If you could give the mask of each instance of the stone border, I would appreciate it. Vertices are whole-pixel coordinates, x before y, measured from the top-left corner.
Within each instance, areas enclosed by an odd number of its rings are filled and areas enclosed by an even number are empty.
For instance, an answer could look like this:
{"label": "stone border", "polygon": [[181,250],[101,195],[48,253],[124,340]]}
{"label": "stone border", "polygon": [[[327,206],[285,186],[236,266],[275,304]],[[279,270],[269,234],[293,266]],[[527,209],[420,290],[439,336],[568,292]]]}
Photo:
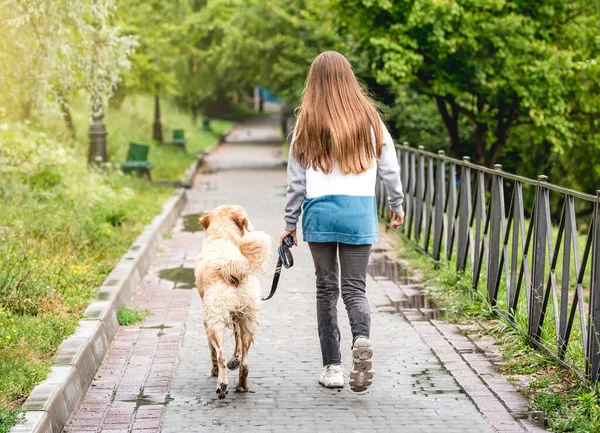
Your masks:
{"label": "stone border", "polygon": [[105,280],[94,299],[85,311],[77,329],[71,336],[64,340],[58,349],[49,376],[34,388],[22,407],[25,411],[25,420],[12,428],[9,433],[60,433],[63,429],[73,411],[77,408],[98,370],[119,327],[116,314],[118,309],[129,301],[132,293],[146,273],[154,256],[156,249],[164,234],[174,225],[186,202],[186,190],[180,189],[163,204],[163,212],[154,218],[119,261]]}
{"label": "stone border", "polygon": [[[528,401],[506,378],[497,372],[497,367],[489,360],[493,345],[464,336],[465,328],[444,321],[427,317],[431,312],[430,307],[404,307],[406,300],[423,291],[425,287],[421,276],[413,271],[409,271],[400,275],[402,282],[397,282],[387,277],[372,277],[383,288],[386,295],[398,313],[402,314],[421,338],[430,348],[442,364],[451,374],[459,385],[499,433],[528,432],[546,432],[540,425],[539,414],[528,410]],[[410,269],[409,263],[390,256],[384,245],[383,249],[372,254],[383,256],[386,262],[400,265],[402,269]]]}

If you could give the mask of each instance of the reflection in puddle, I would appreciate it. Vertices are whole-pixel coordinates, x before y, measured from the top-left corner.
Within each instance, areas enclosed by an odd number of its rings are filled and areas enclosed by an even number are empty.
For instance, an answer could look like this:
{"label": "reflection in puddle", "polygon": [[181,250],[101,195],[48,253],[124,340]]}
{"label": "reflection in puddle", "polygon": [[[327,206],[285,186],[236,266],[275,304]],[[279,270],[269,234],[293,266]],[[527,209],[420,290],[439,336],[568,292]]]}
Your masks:
{"label": "reflection in puddle", "polygon": [[143,329],[159,329],[161,330],[171,328],[173,327],[163,324],[159,324],[161,325],[149,326],[141,326],[138,328]]}
{"label": "reflection in puddle", "polygon": [[160,405],[165,406],[169,404],[169,402],[173,400],[168,393],[163,396],[153,396],[145,395],[142,390],[136,397],[137,398],[130,400],[122,400],[123,402],[132,403],[136,403],[136,409],[142,406],[156,405]]}
{"label": "reflection in puddle", "polygon": [[410,272],[399,263],[382,254],[372,258],[367,270],[375,280],[390,280],[398,284],[399,300],[393,302],[396,309],[407,314],[415,314],[426,320],[438,320],[443,318],[444,310],[439,308],[429,299],[423,286],[419,284],[415,284],[410,275]]}
{"label": "reflection in puddle", "polygon": [[183,231],[195,233],[193,232],[204,231],[204,227],[200,224],[199,219],[204,213],[196,213],[194,214],[190,214],[182,216],[183,222]]}
{"label": "reflection in puddle", "polygon": [[179,267],[175,268],[163,269],[158,272],[159,277],[176,283],[175,289],[191,289],[195,288],[195,276],[193,268]]}

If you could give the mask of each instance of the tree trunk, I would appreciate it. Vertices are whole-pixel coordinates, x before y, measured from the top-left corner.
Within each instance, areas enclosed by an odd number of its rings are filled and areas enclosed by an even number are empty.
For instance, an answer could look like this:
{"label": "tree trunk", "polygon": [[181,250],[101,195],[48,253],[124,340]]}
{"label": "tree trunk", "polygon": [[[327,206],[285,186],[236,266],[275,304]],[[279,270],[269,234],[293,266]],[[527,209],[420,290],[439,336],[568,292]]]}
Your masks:
{"label": "tree trunk", "polygon": [[497,126],[495,132],[495,141],[492,145],[488,160],[488,164],[491,168],[495,163],[500,153],[506,144],[510,133],[511,128],[516,117],[520,103],[519,97],[515,96],[511,102],[509,113],[505,113],[505,105],[501,103],[497,119]]}
{"label": "tree trunk", "polygon": [[66,127],[70,136],[74,141],[76,138],[76,129],[74,124],[69,106],[67,101],[61,93],[59,96],[59,102],[60,108],[64,118]]}
{"label": "tree trunk", "polygon": [[476,163],[482,165],[486,165],[486,153],[487,133],[490,126],[486,123],[477,122],[476,126],[475,137],[475,145],[476,159]]}
{"label": "tree trunk", "polygon": [[[436,96],[436,102],[441,116],[448,131],[450,140],[450,146],[452,151],[457,158],[461,158],[464,154],[461,144],[459,134],[459,113],[458,106],[452,101],[447,101],[444,97]],[[450,104],[451,112],[448,111],[447,102]]]}
{"label": "tree trunk", "polygon": [[163,136],[162,125],[160,117],[160,101],[157,93],[155,96],[155,111],[153,127],[153,139],[162,144],[163,142]]}

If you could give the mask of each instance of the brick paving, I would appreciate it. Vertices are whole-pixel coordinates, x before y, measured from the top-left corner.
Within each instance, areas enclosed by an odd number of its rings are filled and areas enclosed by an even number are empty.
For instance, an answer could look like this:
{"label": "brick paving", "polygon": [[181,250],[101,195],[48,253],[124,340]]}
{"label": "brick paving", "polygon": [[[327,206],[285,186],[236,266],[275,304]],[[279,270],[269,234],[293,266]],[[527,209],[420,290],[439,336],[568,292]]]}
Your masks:
{"label": "brick paving", "polygon": [[[202,320],[201,300],[193,286],[193,263],[201,247],[203,231],[185,231],[186,224],[194,221],[195,215],[221,204],[239,204],[245,207],[256,229],[267,231],[276,239],[282,226],[282,214],[285,203],[286,174],[281,165],[281,148],[271,145],[225,144],[209,157],[203,173],[196,178],[194,188],[188,192],[188,203],[170,237],[165,239],[153,264],[132,298],[130,306],[148,309],[152,314],[140,325],[121,327],[79,410],[64,430],[70,432],[226,432],[242,428],[248,432],[461,432],[526,431],[516,423],[495,428],[459,385],[413,326],[394,310],[381,284],[369,277],[368,294],[372,307],[375,378],[373,386],[363,393],[353,393],[347,386],[340,390],[323,389],[317,382],[321,364],[315,318],[314,273],[308,247],[303,243],[293,249],[296,265],[282,274],[279,291],[273,299],[263,304],[260,327],[250,354],[249,394],[233,393],[237,372],[230,372],[230,392],[225,400],[216,400],[216,379],[210,376],[211,361]],[[345,312],[340,300],[340,320],[345,367],[350,365],[350,333]],[[262,277],[263,292],[268,292],[272,274]],[[225,343],[228,354],[232,354],[234,342],[230,336]],[[500,405],[497,420],[510,416]],[[234,136],[243,136],[244,129],[237,129]],[[260,131],[277,131],[273,125]]]}

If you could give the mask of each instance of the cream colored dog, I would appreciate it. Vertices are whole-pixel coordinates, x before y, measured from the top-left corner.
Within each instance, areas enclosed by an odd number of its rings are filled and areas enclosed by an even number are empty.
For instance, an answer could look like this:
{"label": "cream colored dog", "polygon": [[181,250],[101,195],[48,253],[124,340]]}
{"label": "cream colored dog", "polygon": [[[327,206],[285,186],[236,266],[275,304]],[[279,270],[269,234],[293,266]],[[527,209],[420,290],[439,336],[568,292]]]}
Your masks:
{"label": "cream colored dog", "polygon": [[[248,353],[258,324],[259,298],[260,290],[258,276],[263,273],[264,268],[270,258],[271,244],[271,236],[259,231],[253,231],[243,207],[226,205],[217,208],[205,214],[199,219],[206,231],[206,236],[195,267],[196,284],[203,304],[204,322],[207,332],[212,362],[212,376],[218,376],[217,394],[220,399],[224,399],[228,392],[227,368],[234,370],[240,367],[239,377],[236,390],[240,392],[248,392]],[[227,364],[226,359],[223,338],[225,328],[232,328],[235,336],[235,352]]]}

